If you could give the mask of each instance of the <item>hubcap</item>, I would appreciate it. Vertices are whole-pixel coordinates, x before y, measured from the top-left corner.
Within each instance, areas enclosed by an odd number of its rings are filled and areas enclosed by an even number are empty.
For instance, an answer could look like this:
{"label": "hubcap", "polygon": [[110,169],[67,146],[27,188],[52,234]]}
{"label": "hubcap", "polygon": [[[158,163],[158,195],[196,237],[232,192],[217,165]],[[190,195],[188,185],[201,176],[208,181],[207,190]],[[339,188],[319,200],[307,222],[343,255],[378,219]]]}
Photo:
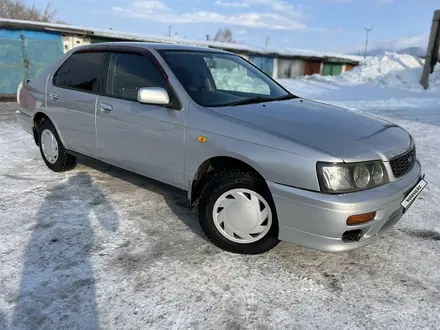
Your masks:
{"label": "hubcap", "polygon": [[49,163],[54,164],[58,159],[58,144],[56,139],[52,132],[48,129],[46,129],[42,132],[41,137],[41,141],[40,141],[42,148],[44,156]]}
{"label": "hubcap", "polygon": [[246,244],[256,242],[265,236],[270,229],[272,224],[272,215],[271,210],[266,200],[260,195],[252,190],[244,189],[233,189],[221,195],[214,204],[213,213],[214,224],[221,234],[229,240],[238,243]]}

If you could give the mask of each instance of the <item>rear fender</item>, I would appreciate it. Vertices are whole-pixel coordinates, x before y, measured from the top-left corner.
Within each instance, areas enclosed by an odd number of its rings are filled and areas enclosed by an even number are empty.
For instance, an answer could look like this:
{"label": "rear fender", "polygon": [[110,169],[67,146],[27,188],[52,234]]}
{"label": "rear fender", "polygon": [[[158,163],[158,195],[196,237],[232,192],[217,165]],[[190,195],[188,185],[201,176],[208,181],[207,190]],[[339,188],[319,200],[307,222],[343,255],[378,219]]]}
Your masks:
{"label": "rear fender", "polygon": [[[52,124],[53,124],[58,135],[64,147],[65,145],[64,140],[62,135],[56,123],[56,122],[53,121],[50,116],[47,112],[46,109],[39,109],[39,111],[38,111],[32,115],[32,119],[34,124],[34,128],[37,135],[38,135],[38,131],[36,127],[36,118],[37,118],[42,115],[48,119],[45,120],[50,120]],[[36,142],[38,145],[37,140],[34,134],[34,138],[36,139]]]}

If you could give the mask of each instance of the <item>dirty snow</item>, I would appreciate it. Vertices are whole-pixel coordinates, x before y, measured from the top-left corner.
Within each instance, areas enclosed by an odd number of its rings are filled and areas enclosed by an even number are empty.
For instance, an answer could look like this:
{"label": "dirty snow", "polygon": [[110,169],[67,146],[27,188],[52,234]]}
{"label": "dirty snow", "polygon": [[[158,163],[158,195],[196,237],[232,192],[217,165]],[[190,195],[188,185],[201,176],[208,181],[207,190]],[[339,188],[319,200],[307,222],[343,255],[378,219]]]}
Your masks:
{"label": "dirty snow", "polygon": [[199,227],[196,217],[187,207],[184,194],[164,185],[95,161],[84,160],[74,171],[63,174],[52,173],[45,166],[31,137],[19,128],[13,115],[14,103],[0,104],[0,308],[0,329],[294,329],[380,329],[438,329],[440,325],[440,182],[439,146],[440,132],[440,95],[435,92],[382,86],[372,81],[348,84],[336,79],[330,81],[299,79],[282,82],[300,96],[327,101],[384,117],[401,125],[413,134],[429,185],[402,220],[391,233],[374,244],[358,250],[337,254],[327,254],[284,243],[268,253],[257,256],[241,256],[223,252],[207,242]]}

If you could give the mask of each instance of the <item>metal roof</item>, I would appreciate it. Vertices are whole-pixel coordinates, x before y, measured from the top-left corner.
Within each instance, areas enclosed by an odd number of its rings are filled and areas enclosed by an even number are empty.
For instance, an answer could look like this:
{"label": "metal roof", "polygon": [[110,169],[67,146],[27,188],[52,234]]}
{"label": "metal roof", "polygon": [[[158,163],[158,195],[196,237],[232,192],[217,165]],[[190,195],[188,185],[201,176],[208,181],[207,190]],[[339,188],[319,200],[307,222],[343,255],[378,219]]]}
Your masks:
{"label": "metal roof", "polygon": [[257,47],[250,46],[234,43],[198,40],[181,39],[168,37],[161,37],[107,30],[93,29],[85,27],[64,24],[17,20],[0,18],[0,28],[29,29],[80,35],[84,37],[96,37],[132,41],[141,41],[171,44],[205,47],[228,50],[237,53],[244,53],[283,57],[326,60],[333,60],[351,63],[359,63],[363,58],[359,56],[343,54],[331,52],[323,52],[310,50],[286,48],[285,49]]}
{"label": "metal roof", "polygon": [[98,43],[87,45],[79,46],[85,48],[90,48],[102,46],[133,46],[137,47],[153,49],[158,50],[176,50],[199,51],[201,50],[205,52],[233,54],[233,53],[219,49],[210,48],[188,45],[165,43],[150,42],[140,41],[119,41],[115,42],[106,42]]}

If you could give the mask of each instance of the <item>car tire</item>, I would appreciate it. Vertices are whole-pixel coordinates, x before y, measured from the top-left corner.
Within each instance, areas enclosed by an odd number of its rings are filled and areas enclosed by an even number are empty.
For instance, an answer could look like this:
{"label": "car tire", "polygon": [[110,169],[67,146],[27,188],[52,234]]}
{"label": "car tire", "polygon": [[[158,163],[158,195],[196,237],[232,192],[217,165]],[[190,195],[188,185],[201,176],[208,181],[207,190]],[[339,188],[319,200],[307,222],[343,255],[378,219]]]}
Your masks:
{"label": "car tire", "polygon": [[48,168],[55,172],[64,172],[73,169],[76,165],[76,157],[68,154],[60,139],[60,138],[54,126],[50,120],[44,119],[38,129],[38,137],[40,152],[43,159]]}
{"label": "car tire", "polygon": [[202,190],[198,203],[198,213],[200,225],[208,239],[221,249],[234,253],[245,254],[259,254],[269,251],[279,243],[278,236],[278,223],[275,206],[269,190],[263,180],[247,172],[238,170],[224,171],[214,174],[207,182]]}

